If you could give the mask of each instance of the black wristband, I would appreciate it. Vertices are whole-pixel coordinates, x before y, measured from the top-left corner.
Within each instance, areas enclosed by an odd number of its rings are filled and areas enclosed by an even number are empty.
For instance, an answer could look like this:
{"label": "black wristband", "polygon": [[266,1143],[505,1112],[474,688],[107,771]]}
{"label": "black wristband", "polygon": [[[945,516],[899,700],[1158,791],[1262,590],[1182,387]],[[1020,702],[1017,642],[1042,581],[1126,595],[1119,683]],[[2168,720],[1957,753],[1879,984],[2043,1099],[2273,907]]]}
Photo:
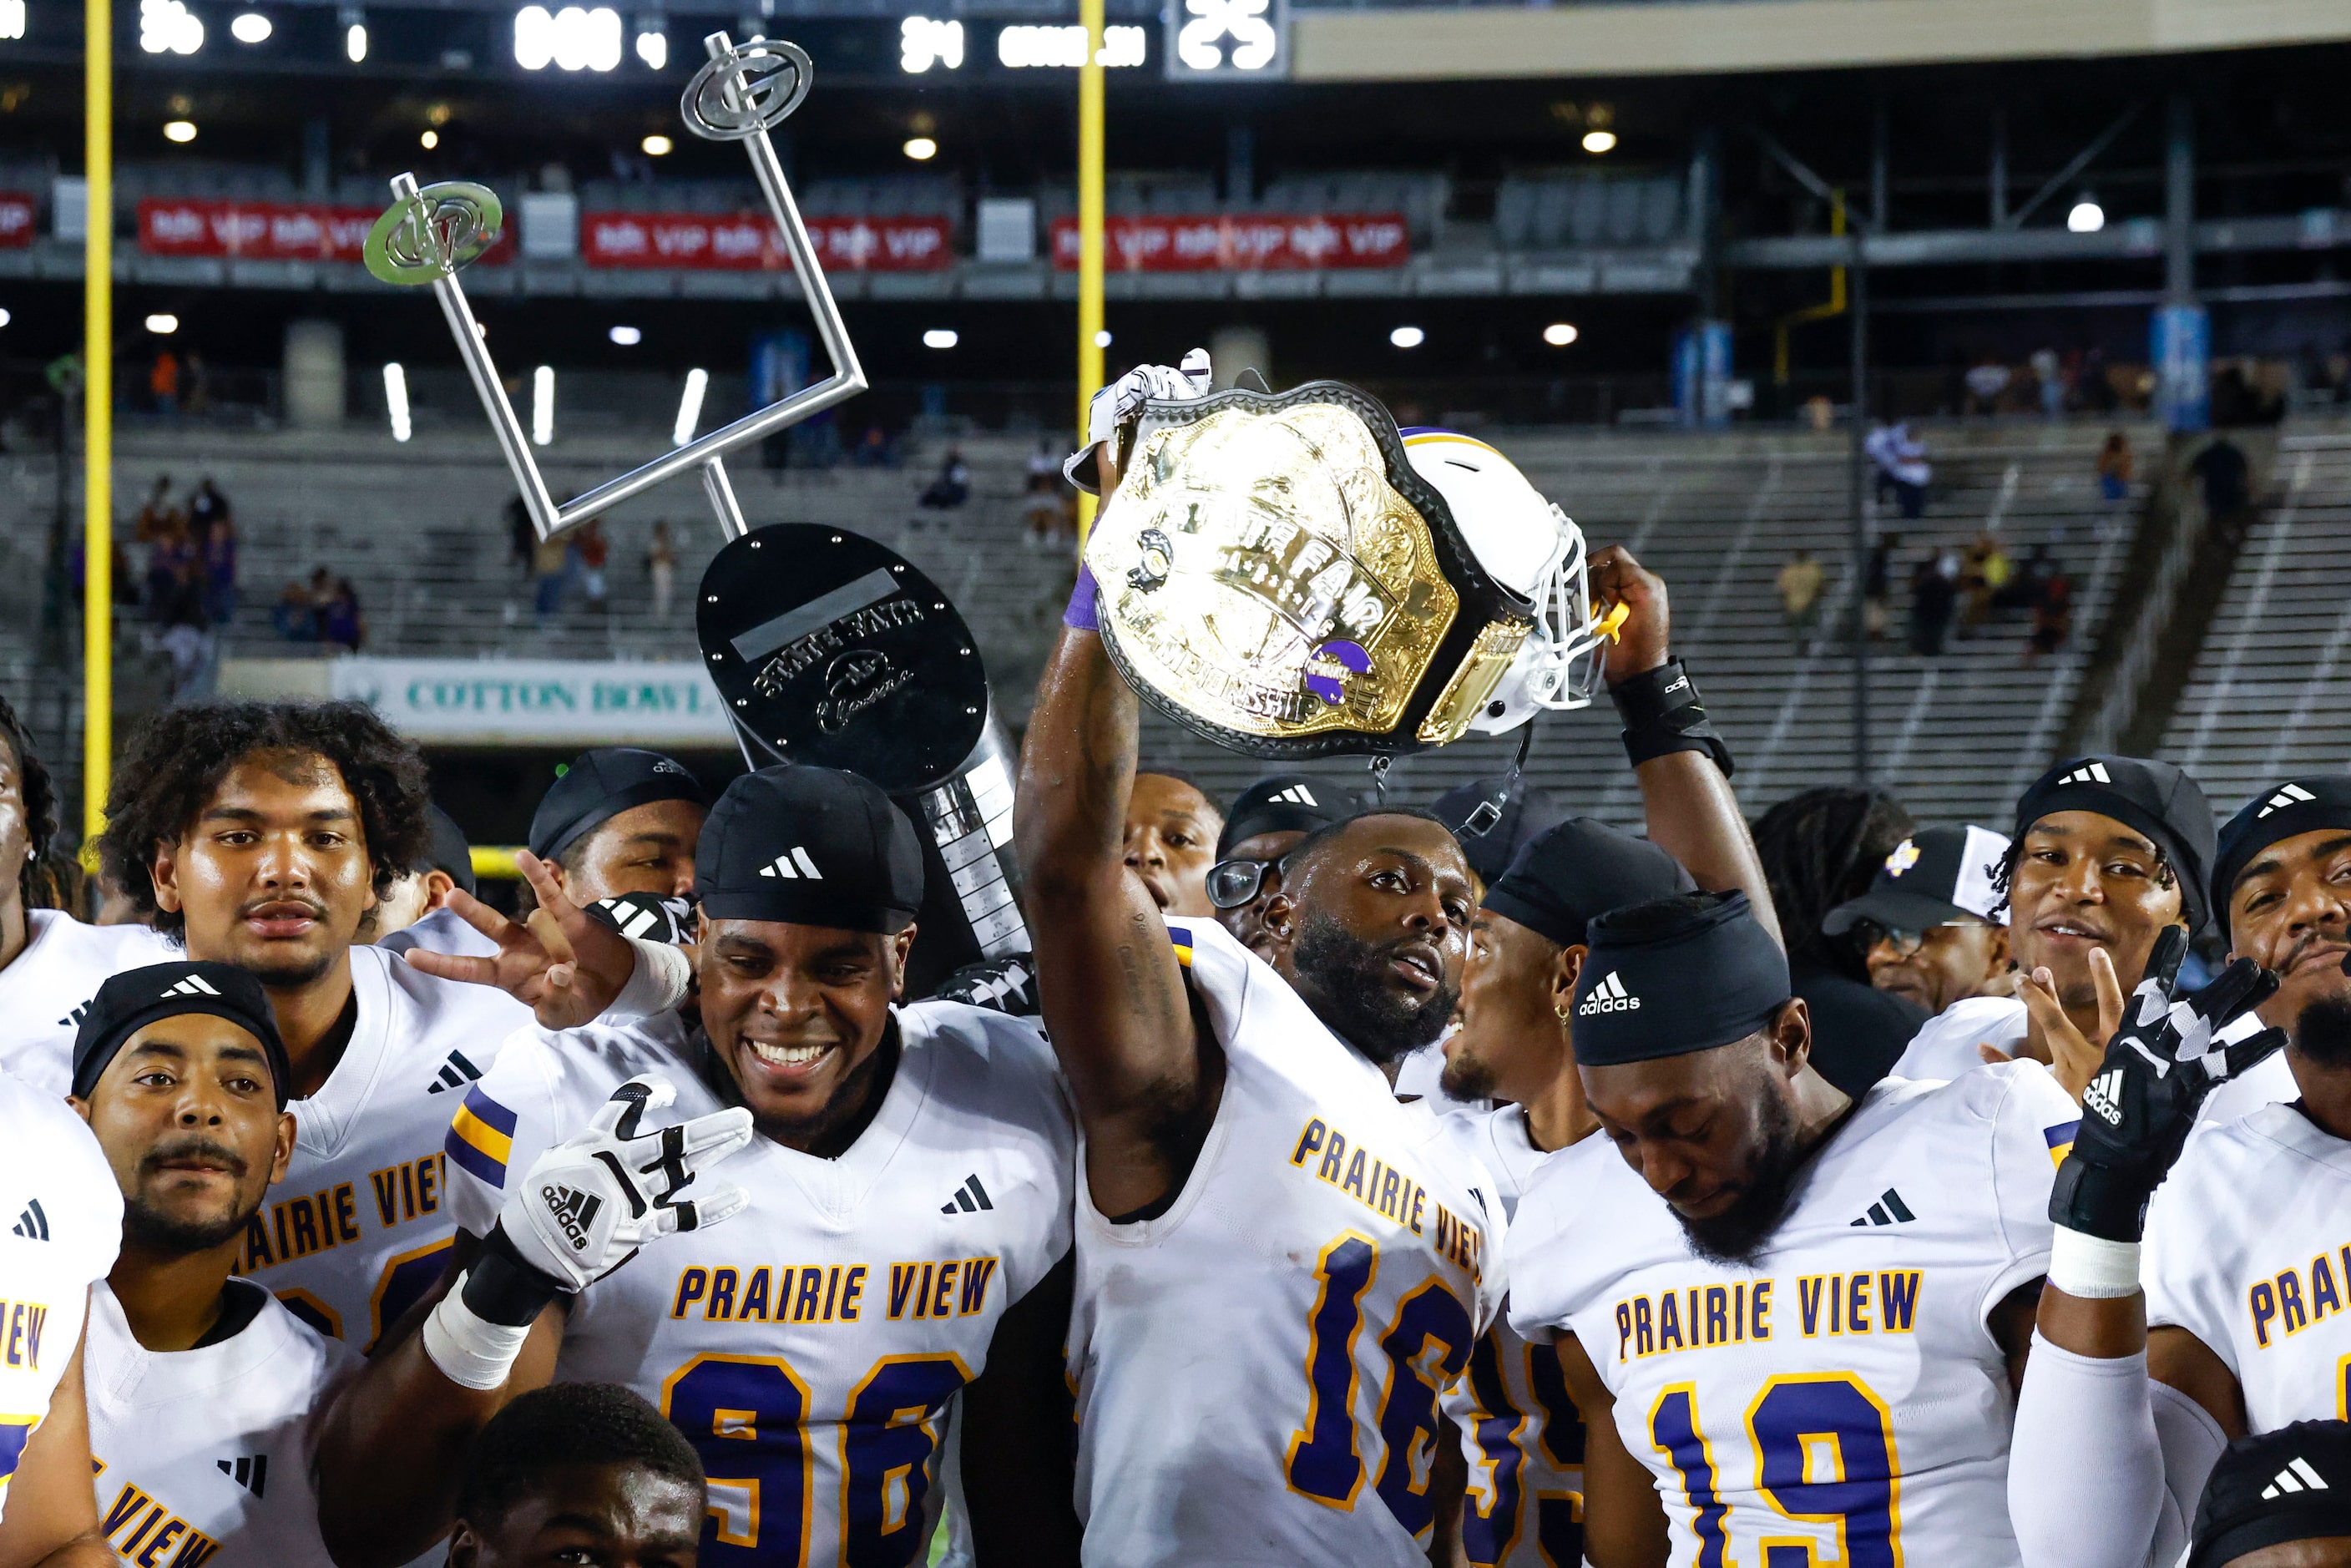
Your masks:
{"label": "black wristband", "polygon": [[2070,1154],[2058,1169],[2048,1210],[2053,1223],[2077,1232],[2120,1243],[2136,1244],[2142,1240],[2145,1217],[2151,1194],[2143,1176],[2089,1163]]}
{"label": "black wristband", "polygon": [[461,1298],[466,1309],[486,1322],[513,1327],[525,1327],[536,1322],[541,1311],[565,1291],[557,1281],[521,1259],[501,1225],[495,1226],[468,1268]]}
{"label": "black wristband", "polygon": [[1622,737],[1630,763],[1636,768],[1646,760],[1681,751],[1701,751],[1710,757],[1726,779],[1733,776],[1734,763],[1726,745],[1712,725],[1685,666],[1678,659],[1669,658],[1656,668],[1633,675],[1608,689],[1625,727]]}

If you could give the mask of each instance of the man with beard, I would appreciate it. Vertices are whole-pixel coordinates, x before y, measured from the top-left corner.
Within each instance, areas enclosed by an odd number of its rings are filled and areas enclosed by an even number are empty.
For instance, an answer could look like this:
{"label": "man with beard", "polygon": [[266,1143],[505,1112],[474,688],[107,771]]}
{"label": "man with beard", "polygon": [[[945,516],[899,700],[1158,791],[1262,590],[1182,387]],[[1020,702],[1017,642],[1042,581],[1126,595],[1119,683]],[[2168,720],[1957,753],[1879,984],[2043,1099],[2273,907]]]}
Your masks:
{"label": "man with beard", "polygon": [[254,1215],[237,1267],[321,1333],[363,1349],[439,1276],[455,1228],[443,1202],[442,1144],[454,1106],[530,1012],[495,990],[435,978],[401,956],[356,943],[366,918],[400,871],[431,853],[422,758],[361,704],[240,703],[163,709],[131,737],[110,793],[101,861],[134,904],[195,960],[231,963],[256,977],[267,994],[288,1059],[297,1140],[281,1198]]}
{"label": "man with beard", "polygon": [[[1074,1559],[1066,1393],[1061,1379],[1074,1126],[1049,1051],[1034,1023],[948,1001],[897,1005],[925,881],[914,825],[870,780],[811,765],[742,775],[713,807],[696,850],[698,1023],[677,1011],[682,984],[631,1024],[636,960],[685,961],[568,912],[559,953],[592,1024],[519,1033],[456,1113],[445,1143],[458,1242],[428,1318],[376,1357],[329,1422],[319,1463],[329,1539],[343,1568],[404,1563],[448,1527],[466,1445],[507,1401],[554,1380],[622,1383],[658,1406],[703,1457],[713,1490],[705,1556],[753,1563],[841,1562],[895,1568],[918,1561],[953,1486],[943,1444],[953,1413],[967,1519],[979,1562],[1047,1565]],[[685,1130],[619,1124],[622,1140],[660,1150],[674,1133],[691,1155],[703,1130],[738,1126],[729,1198],[686,1185],[705,1212],[646,1256],[555,1274],[517,1247],[549,1211],[539,1197],[569,1134],[655,1081],[647,1113],[674,1102]],[[569,901],[532,858],[544,921]],[[503,963],[523,952],[524,937],[502,930]]]}
{"label": "man with beard", "polygon": [[[2201,1109],[2209,1125],[2181,1145],[2126,1123],[2147,1153],[2138,1189],[2145,1218],[2126,1200],[2073,1224],[2091,1267],[2081,1276],[2053,1273],[2040,1331],[2059,1352],[2045,1357],[2055,1395],[2021,1406],[2018,1431],[2052,1455],[2095,1443],[2111,1490],[2074,1510],[2096,1509],[2063,1559],[2092,1565],[2176,1557],[2206,1477],[2229,1440],[2343,1414],[2351,1351],[2351,1234],[2342,1218],[2351,1193],[2351,981],[2343,969],[2351,926],[2351,779],[2322,775],[2289,780],[2255,797],[2221,830],[2211,893],[2228,917],[2232,954],[2277,976],[2276,991],[2258,1002],[2258,1019],[2287,1033],[2287,1049],[2213,1089]],[[2049,1526],[2043,1536],[2025,1536],[2029,1562],[2058,1562],[2059,1501],[2044,1493],[2019,1500],[2020,1532],[2028,1516]]]}
{"label": "man with beard", "polygon": [[1813,1561],[1987,1568],[2016,1561],[2005,1508],[2011,1406],[2049,1251],[2052,1152],[2071,1137],[2077,1113],[2037,1063],[1991,1066],[1943,1085],[1886,1080],[1855,1101],[1812,1070],[1810,1013],[1791,993],[1787,961],[1736,894],[1685,894],[1614,911],[1593,921],[1572,1010],[1580,1082],[1607,1140],[1587,1139],[1552,1161],[1521,1200],[1507,1247],[1513,1327],[1532,1341],[1554,1341],[1559,1368],[1587,1424],[1583,1552],[1594,1568],[1761,1562],[1782,1552]]}
{"label": "man with beard", "polygon": [[259,1285],[233,1277],[248,1224],[293,1155],[296,1125],[285,1108],[289,1069],[266,993],[249,974],[225,964],[176,962],[128,970],[102,985],[78,1037],[73,1072],[74,1103],[99,1139],[125,1203],[121,1250],[105,1285],[93,1291],[85,1366],[97,1504],[105,1538],[124,1559],[193,1565],[217,1552],[225,1563],[327,1565],[310,1475],[312,1416],[330,1385],[357,1361],[350,1350],[315,1333]]}

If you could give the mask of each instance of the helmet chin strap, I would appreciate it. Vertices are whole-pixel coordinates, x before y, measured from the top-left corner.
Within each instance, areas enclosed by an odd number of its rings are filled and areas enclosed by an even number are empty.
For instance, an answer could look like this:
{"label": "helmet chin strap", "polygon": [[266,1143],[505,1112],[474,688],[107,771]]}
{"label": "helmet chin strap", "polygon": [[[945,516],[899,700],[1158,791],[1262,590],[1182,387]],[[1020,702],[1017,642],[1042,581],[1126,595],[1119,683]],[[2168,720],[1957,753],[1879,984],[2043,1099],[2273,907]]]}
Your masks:
{"label": "helmet chin strap", "polygon": [[1525,765],[1530,757],[1535,729],[1540,717],[1540,714],[1530,716],[1520,727],[1521,737],[1510,766],[1498,794],[1480,801],[1455,829],[1456,838],[1482,837],[1499,825],[1509,802],[1514,798],[1521,781]]}

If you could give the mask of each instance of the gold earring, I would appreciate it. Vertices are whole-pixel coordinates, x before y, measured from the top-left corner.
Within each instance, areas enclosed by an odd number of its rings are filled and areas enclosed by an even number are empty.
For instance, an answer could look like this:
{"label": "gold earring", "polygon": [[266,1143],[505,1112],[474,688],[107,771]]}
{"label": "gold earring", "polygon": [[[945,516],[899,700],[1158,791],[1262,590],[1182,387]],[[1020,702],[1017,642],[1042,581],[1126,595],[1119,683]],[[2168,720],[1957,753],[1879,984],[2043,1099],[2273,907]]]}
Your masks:
{"label": "gold earring", "polygon": [[1554,1011],[1556,1016],[1563,1028],[1572,1026],[1572,1019],[1569,1009],[1563,1006],[1554,1004]]}

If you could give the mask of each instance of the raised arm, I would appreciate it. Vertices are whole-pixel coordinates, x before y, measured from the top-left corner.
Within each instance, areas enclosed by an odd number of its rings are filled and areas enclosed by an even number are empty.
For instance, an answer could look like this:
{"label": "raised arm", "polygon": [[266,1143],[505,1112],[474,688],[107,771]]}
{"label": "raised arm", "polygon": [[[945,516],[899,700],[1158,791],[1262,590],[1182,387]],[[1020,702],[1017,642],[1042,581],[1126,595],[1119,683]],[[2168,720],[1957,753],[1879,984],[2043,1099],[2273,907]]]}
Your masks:
{"label": "raised arm", "polygon": [[[1746,893],[1757,920],[1784,947],[1764,872],[1729,779],[1708,749],[1675,749],[1636,763],[1635,773],[1643,799],[1647,836],[1680,862],[1703,891]],[[1592,588],[1604,605],[1622,605],[1629,612],[1616,642],[1606,650],[1604,676],[1610,688],[1664,703],[1677,702],[1685,693],[1646,691],[1647,685],[1670,686],[1674,674],[1656,675],[1669,664],[1670,621],[1667,586],[1619,545],[1598,551],[1590,567]]]}

